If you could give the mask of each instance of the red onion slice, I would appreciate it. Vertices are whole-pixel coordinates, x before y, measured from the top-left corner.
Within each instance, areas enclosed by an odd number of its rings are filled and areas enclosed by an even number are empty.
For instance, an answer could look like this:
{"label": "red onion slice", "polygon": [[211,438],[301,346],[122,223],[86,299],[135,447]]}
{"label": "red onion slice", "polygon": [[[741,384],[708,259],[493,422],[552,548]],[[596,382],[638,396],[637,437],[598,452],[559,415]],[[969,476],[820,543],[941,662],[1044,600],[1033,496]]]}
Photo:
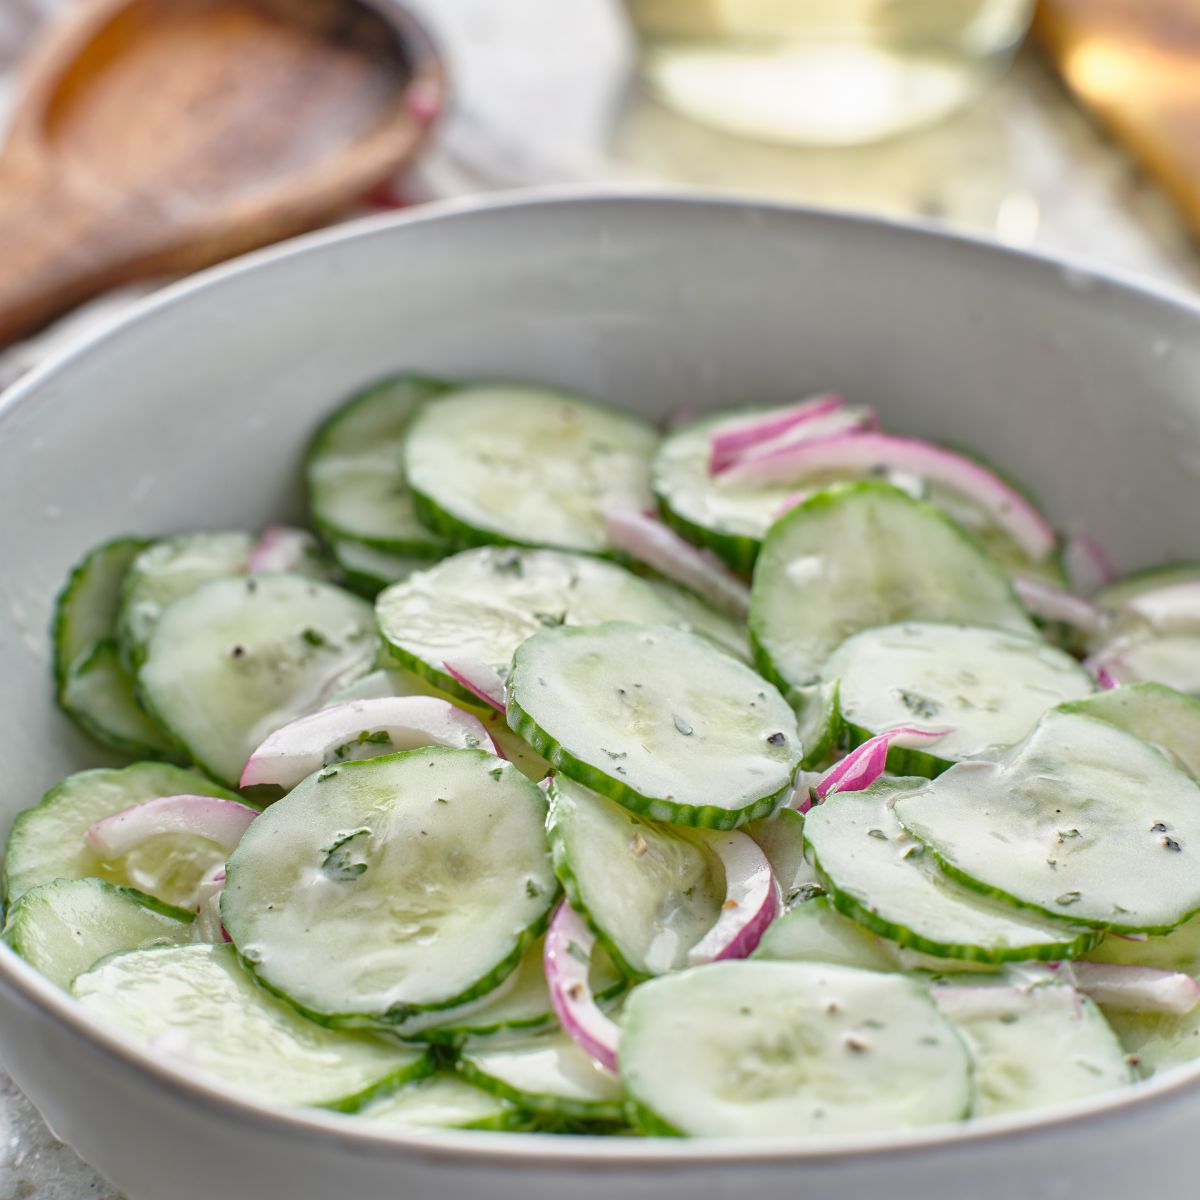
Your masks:
{"label": "red onion slice", "polygon": [[236,847],[246,829],[258,814],[256,810],[238,802],[209,796],[183,794],[153,799],[99,820],[88,829],[86,838],[90,846],[105,860],[120,858],[154,837],[171,834],[203,837],[219,845],[228,853]]}
{"label": "red onion slice", "polygon": [[693,966],[721,960],[745,958],[756,948],[767,928],[779,913],[780,903],[779,890],[764,851],[746,834],[736,830],[729,833],[713,836],[709,844],[722,861],[726,880],[726,897],[721,914],[711,929],[688,953],[688,963]]}
{"label": "red onion slice", "polygon": [[249,573],[272,572],[302,572],[319,552],[318,544],[314,536],[306,530],[285,526],[271,526],[264,530],[249,556],[248,569]]}
{"label": "red onion slice", "polygon": [[595,945],[595,936],[577,912],[564,900],[560,905],[547,932],[544,949],[544,968],[553,1008],[565,1033],[591,1057],[609,1072],[616,1074],[619,1030],[616,1024],[600,1010],[592,994],[589,979],[591,960]]}
{"label": "red onion slice", "polygon": [[464,657],[443,661],[443,668],[454,680],[486,705],[504,714],[506,708],[504,683],[497,671],[485,663],[474,659]]}
{"label": "red onion slice", "polygon": [[225,930],[220,917],[220,897],[226,882],[226,870],[224,865],[218,865],[198,885],[195,893],[193,906],[197,914],[194,929],[200,940],[218,943],[231,941]]}
{"label": "red onion slice", "polygon": [[495,747],[483,724],[477,718],[444,700],[421,696],[391,697],[349,701],[291,721],[267,737],[248,759],[238,785],[244,787],[267,784],[289,789],[327,764],[332,751],[370,736],[379,738],[379,755],[433,745],[461,748],[481,748],[495,754]]}
{"label": "red onion slice", "polygon": [[838,410],[844,405],[844,398],[838,394],[830,393],[815,396],[768,413],[750,418],[736,425],[728,426],[713,435],[708,468],[711,474],[716,474],[734,463],[748,451],[816,418]]}
{"label": "red onion slice", "polygon": [[1113,582],[1117,576],[1115,567],[1105,551],[1096,540],[1087,535],[1078,535],[1067,539],[1063,552],[1063,565],[1072,589],[1083,595],[1091,595],[1101,587]]}
{"label": "red onion slice", "polygon": [[1200,1006],[1200,981],[1187,974],[1134,965],[1076,961],[1060,963],[1058,974],[1098,1004],[1120,1011],[1184,1015]]}
{"label": "red onion slice", "polygon": [[746,455],[725,473],[724,478],[757,485],[800,483],[808,476],[832,472],[867,473],[880,468],[910,472],[956,492],[978,505],[1034,561],[1043,561],[1053,553],[1058,541],[1052,528],[1023,495],[990,470],[971,458],[922,440],[872,432],[860,432],[829,438],[799,441],[775,451]]}
{"label": "red onion slice", "polygon": [[692,545],[654,517],[630,511],[614,511],[606,514],[607,535],[611,544],[658,571],[663,575],[696,593],[716,607],[737,617],[744,618],[748,612],[750,595],[748,586],[713,555]]}
{"label": "red onion slice", "polygon": [[1016,575],[1013,579],[1014,588],[1023,605],[1035,616],[1044,620],[1063,623],[1090,635],[1098,633],[1107,621],[1104,612],[1096,605],[1086,599],[1032,578]]}
{"label": "red onion slice", "polygon": [[[885,771],[889,749],[893,746],[912,748],[920,748],[947,735],[951,729],[932,730],[902,726],[886,730],[862,743],[829,769],[811,789],[818,801],[822,801],[829,795],[839,792],[861,791],[871,786]],[[811,798],[802,796],[797,806],[802,812],[811,807]]]}

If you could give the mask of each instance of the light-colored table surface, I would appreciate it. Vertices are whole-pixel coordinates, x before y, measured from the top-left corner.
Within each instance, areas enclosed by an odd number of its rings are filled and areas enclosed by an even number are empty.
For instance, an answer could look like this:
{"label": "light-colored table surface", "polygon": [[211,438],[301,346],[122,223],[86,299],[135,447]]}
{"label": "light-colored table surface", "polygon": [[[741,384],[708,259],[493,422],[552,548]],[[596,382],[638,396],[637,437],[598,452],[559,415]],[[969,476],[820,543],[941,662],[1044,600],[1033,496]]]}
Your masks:
{"label": "light-colored table surface", "polygon": [[[646,185],[668,182],[929,220],[1192,292],[1200,290],[1200,254],[1165,200],[1077,110],[1032,52],[1024,57],[1006,80],[970,109],[935,129],[881,146],[845,151],[787,150],[740,141],[691,125],[644,95],[631,74],[631,45],[618,9],[605,0],[412,0],[439,34],[455,75],[458,102],[434,153],[402,190],[414,199],[569,181]],[[0,1200],[117,1200],[115,1193],[52,1136],[22,1096],[0,1074]],[[0,359],[0,383],[6,382],[93,322],[108,320],[141,288],[103,300]],[[0,110],[5,96],[4,66],[43,18],[65,0],[0,0]]]}

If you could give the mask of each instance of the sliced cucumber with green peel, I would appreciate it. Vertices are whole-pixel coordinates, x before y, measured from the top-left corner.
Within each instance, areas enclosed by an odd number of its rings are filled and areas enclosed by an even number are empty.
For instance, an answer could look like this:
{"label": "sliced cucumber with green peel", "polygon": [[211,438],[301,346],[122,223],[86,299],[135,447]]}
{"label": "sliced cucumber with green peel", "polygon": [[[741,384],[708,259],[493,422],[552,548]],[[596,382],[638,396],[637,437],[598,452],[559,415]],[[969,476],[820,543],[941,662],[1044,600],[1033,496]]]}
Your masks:
{"label": "sliced cucumber with green peel", "polygon": [[1103,669],[1118,683],[1156,682],[1193,695],[1200,695],[1200,633],[1180,632],[1157,635],[1147,629],[1138,629],[1135,633],[1123,635],[1108,643],[1092,656],[1091,661]]}
{"label": "sliced cucumber with green peel", "polygon": [[712,608],[693,593],[680,586],[656,577],[646,577],[646,581],[655,592],[670,605],[678,610],[682,618],[681,623],[694,632],[708,638],[721,648],[746,662],[751,661],[747,630],[744,623]]}
{"label": "sliced cucumber with green peel", "polygon": [[387,1028],[400,1025],[421,1011],[451,1009],[492,992],[518,965],[526,946],[542,931],[558,890],[544,836],[546,800],[542,792],[511,765],[481,751],[429,748],[332,767],[309,777],[252,824],[229,861],[220,910],[228,934],[261,983],[291,1001],[300,1011],[325,1024]]}
{"label": "sliced cucumber with green peel", "polygon": [[1143,741],[1107,722],[1078,714],[1050,711],[1024,741],[994,761],[960,763],[924,788],[896,800],[895,813],[907,831],[929,847],[945,870],[971,887],[1075,923],[1129,933],[1165,933],[1200,909],[1200,786]]}
{"label": "sliced cucumber with green peel", "polygon": [[90,653],[70,670],[59,693],[59,705],[87,732],[100,742],[129,754],[145,757],[171,757],[178,752],[169,739],[138,702],[134,679],[121,662],[116,640],[109,639],[97,643]]}
{"label": "sliced cucumber with green peel", "polygon": [[524,1038],[467,1047],[461,1053],[455,1067],[465,1079],[531,1113],[558,1118],[578,1118],[616,1122],[624,1119],[624,1096],[620,1083],[609,1073],[599,1066],[561,1031]]}
{"label": "sliced cucumber with green peel", "polygon": [[123,663],[134,669],[142,662],[146,646],[164,609],[209,581],[247,572],[254,543],[251,534],[239,532],[202,532],[177,535],[154,542],[137,555],[131,564],[124,580],[118,624],[118,637]]}
{"label": "sliced cucumber with green peel", "polygon": [[117,654],[116,634],[124,581],[132,562],[152,543],[147,539],[128,537],[108,542],[92,550],[71,572],[56,601],[52,635],[57,700],[61,708],[95,740],[121,751],[141,757],[169,757],[172,750],[170,742],[141,708],[135,696],[133,680]]}
{"label": "sliced cucumber with green peel", "polygon": [[[546,980],[544,965],[544,938],[537,938],[527,947],[517,968],[494,992],[462,1008],[445,1013],[424,1013],[396,1029],[399,1036],[437,1044],[458,1045],[468,1040],[522,1032],[537,1033],[556,1028],[557,1022]],[[601,946],[594,957],[590,983],[593,996],[600,1001],[611,1000],[625,990],[626,982]]]}
{"label": "sliced cucumber with green peel", "polygon": [[430,401],[412,420],[404,446],[403,467],[420,517],[429,528],[462,546],[500,543],[542,546],[592,553],[606,553],[605,513],[610,510],[646,511],[654,504],[649,482],[650,462],[659,440],[655,429],[636,418],[562,392],[515,385],[496,384],[466,387]]}
{"label": "sliced cucumber with green peel", "polygon": [[1194,778],[1200,778],[1200,699],[1159,683],[1147,682],[1102,691],[1081,700],[1061,705],[1060,710],[1106,721],[1158,748],[1174,763]]}
{"label": "sliced cucumber with green peel", "polygon": [[827,896],[818,895],[798,904],[771,924],[753,954],[755,959],[825,963],[878,971],[896,971],[897,958],[880,939],[837,910]]}
{"label": "sliced cucumber with green peel", "polygon": [[620,967],[634,977],[654,975],[685,966],[688,952],[713,926],[720,916],[727,889],[720,861],[696,833],[655,823],[560,775],[551,780],[548,828],[555,869],[574,908],[583,916]]}
{"label": "sliced cucumber with green peel", "polygon": [[241,799],[196,773],[162,763],[142,762],[119,770],[103,769],[84,771],[68,777],[47,792],[39,804],[16,815],[5,851],[5,887],[9,905],[33,887],[60,879],[103,878],[113,884],[136,887],[149,893],[155,890],[153,877],[162,865],[158,858],[157,839],[146,845],[135,861],[104,865],[85,838],[88,830],[96,821],[160,796],[195,794],[234,800]]}
{"label": "sliced cucumber with green peel", "polygon": [[892,809],[922,794],[918,780],[882,780],[864,791],[833,794],[805,816],[805,836],[814,865],[834,904],[842,912],[881,937],[937,957],[992,962],[1078,958],[1096,939],[1095,934],[984,898],[946,876],[921,845],[903,830]]}
{"label": "sliced cucumber with green peel", "polygon": [[478,1130],[511,1130],[527,1127],[530,1118],[514,1105],[448,1071],[441,1071],[406,1086],[360,1110],[356,1115],[359,1120],[370,1123],[371,1133],[393,1128],[398,1130],[434,1128]]}
{"label": "sliced cucumber with green peel", "polygon": [[888,755],[889,769],[905,775],[933,775],[959,760],[991,754],[1024,738],[1049,707],[1093,694],[1095,683],[1074,659],[1037,638],[993,628],[933,622],[908,622],[865,630],[844,641],[824,663],[822,681],[837,685],[839,715],[852,746],[893,727],[911,725],[947,732],[925,750],[893,748]]}
{"label": "sliced cucumber with green peel", "polygon": [[53,649],[55,678],[60,689],[64,686],[71,671],[92,653],[98,643],[112,638],[116,629],[124,580],[133,561],[152,543],[147,538],[123,537],[106,543],[92,550],[73,568],[57,598],[51,635]]}
{"label": "sliced cucumber with green peel", "polygon": [[620,1048],[620,1074],[643,1132],[736,1138],[761,1136],[811,1141],[834,1135],[910,1128],[960,1119],[968,1114],[973,1098],[968,1050],[919,984],[902,976],[822,964],[750,960],[713,964],[661,977],[636,987],[626,1003]]}
{"label": "sliced cucumber with green peel", "polygon": [[[777,410],[765,408],[719,413],[672,431],[663,440],[653,461],[652,484],[663,519],[691,542],[710,548],[736,571],[750,572],[767,531],[797,494],[795,484],[754,484],[710,472],[713,437],[724,430],[743,425],[759,417],[767,417]],[[808,421],[805,427],[815,436],[846,432],[849,422],[861,421],[861,411],[841,410]]]}
{"label": "sliced cucumber with green peel", "polygon": [[547,629],[524,642],[515,653],[508,691],[508,720],[511,727],[562,773],[653,819],[726,830],[774,811],[787,791],[802,754],[794,715],[778,692],[751,669],[694,634],[670,628],[610,622],[599,626]]}
{"label": "sliced cucumber with green peel", "polygon": [[[352,397],[327,418],[314,435],[304,468],[314,526],[334,545],[336,557],[341,561],[340,543],[358,543],[389,555],[430,560],[447,553],[447,545],[418,520],[402,467],[403,444],[414,413],[427,401],[452,389],[453,384],[413,374],[386,379]],[[348,557],[363,562],[365,557],[353,555],[348,545],[342,548]]]}
{"label": "sliced cucumber with green peel", "polygon": [[514,548],[483,548],[458,554],[382,593],[376,601],[377,622],[393,659],[426,678],[448,694],[478,705],[478,697],[465,689],[445,669],[446,660],[469,659],[491,668],[507,679],[516,649],[536,632],[559,625],[589,625],[616,618],[653,624],[684,624],[678,606],[660,596],[649,584],[618,565],[571,554]]}
{"label": "sliced cucumber with green peel", "polygon": [[1200,979],[1200,917],[1193,917],[1166,934],[1140,939],[1109,935],[1088,954],[1089,961],[1112,963],[1153,968],[1159,970],[1186,974]]}
{"label": "sliced cucumber with green peel", "polygon": [[271,733],[293,719],[317,708],[332,689],[368,671],[376,648],[370,605],[337,587],[297,575],[263,574],[219,579],[200,586],[161,612],[138,672],[139,692],[146,707],[186,748],[191,758],[215,778],[235,787],[250,754]]}
{"label": "sliced cucumber with green peel", "polygon": [[745,825],[745,831],[766,854],[774,876],[780,888],[785,909],[811,896],[820,886],[815,872],[804,856],[804,817],[793,808],[783,807],[771,817]]}
{"label": "sliced cucumber with green peel", "polygon": [[1140,1078],[1150,1078],[1200,1060],[1200,1007],[1182,1015],[1126,1012],[1112,1012],[1108,1014],[1109,1022],[1129,1057],[1130,1062]]}
{"label": "sliced cucumber with green peel", "polygon": [[832,487],[813,496],[772,526],[755,567],[749,622],[757,659],[769,677],[794,690],[818,682],[823,663],[843,641],[860,630],[907,620],[943,621],[995,626],[1022,633],[1033,633],[1033,626],[1016,597],[1008,578],[958,527],[935,508],[883,483],[868,482]]}
{"label": "sliced cucumber with green peel", "polygon": [[192,941],[192,913],[180,910],[176,916],[168,915],[128,889],[117,888],[95,877],[75,880],[60,879],[28,890],[9,908],[3,934],[3,941],[53,983],[66,990],[74,978],[105,957],[116,952]]}
{"label": "sliced cucumber with green peel", "polygon": [[1124,1049],[1099,1008],[1072,988],[1054,984],[1023,988],[997,984],[982,984],[974,974],[960,981],[943,981],[937,992],[940,1010],[958,1028],[971,1052],[974,1065],[975,1101],[972,1116],[987,1117],[1058,1105],[1129,1085],[1132,1078]]}
{"label": "sliced cucumber with green peel", "polygon": [[1094,602],[1103,608],[1113,610],[1120,609],[1146,593],[1179,584],[1200,582],[1200,563],[1189,562],[1155,567],[1131,573],[1099,589],[1093,597]]}
{"label": "sliced cucumber with green peel", "polygon": [[373,599],[386,588],[409,577],[416,572],[430,567],[430,558],[418,558],[402,556],[370,546],[346,540],[338,540],[331,543],[331,552],[347,587],[369,599]]}
{"label": "sliced cucumber with green peel", "polygon": [[197,945],[132,951],[109,957],[75,980],[72,990],[79,1003],[92,1017],[129,1035],[157,1056],[172,1056],[256,1100],[288,1106],[316,1106],[352,1112],[372,1100],[436,1070],[431,1053],[370,1036],[328,1030],[307,1021],[259,988],[239,963],[232,946]]}

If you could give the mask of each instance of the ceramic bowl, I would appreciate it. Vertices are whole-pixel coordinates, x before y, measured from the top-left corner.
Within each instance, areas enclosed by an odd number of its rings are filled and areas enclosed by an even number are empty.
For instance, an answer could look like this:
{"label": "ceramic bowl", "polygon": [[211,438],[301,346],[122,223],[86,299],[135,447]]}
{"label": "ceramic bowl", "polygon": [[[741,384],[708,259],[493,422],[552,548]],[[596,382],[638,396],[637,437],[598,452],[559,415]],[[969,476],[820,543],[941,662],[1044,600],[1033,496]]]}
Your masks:
{"label": "ceramic bowl", "polygon": [[[1189,303],[991,246],[872,221],[720,199],[572,196],[435,208],[324,233],[250,257],[170,288],[117,325],[28,376],[0,404],[0,727],[4,728],[3,825],[66,772],[105,761],[55,712],[48,679],[46,630],[53,596],[70,564],[91,544],[118,533],[261,525],[302,515],[298,467],[312,426],[344,394],[398,367],[464,377],[520,377],[581,389],[654,419],[739,402],[774,403],[831,385],[880,410],[887,427],[975,447],[1034,488],[1060,529],[1094,534],[1125,569],[1200,553],[1195,507],[1200,469],[1200,311]],[[1193,1196],[1200,1165],[1200,1065],[1064,1110],[836,1144],[573,1138],[489,1133],[374,1136],[337,1115],[269,1111],[224,1092],[92,1025],[62,994],[0,946],[0,1059],[57,1133],[134,1200],[332,1200],[562,1200],[673,1198],[1058,1200]]]}

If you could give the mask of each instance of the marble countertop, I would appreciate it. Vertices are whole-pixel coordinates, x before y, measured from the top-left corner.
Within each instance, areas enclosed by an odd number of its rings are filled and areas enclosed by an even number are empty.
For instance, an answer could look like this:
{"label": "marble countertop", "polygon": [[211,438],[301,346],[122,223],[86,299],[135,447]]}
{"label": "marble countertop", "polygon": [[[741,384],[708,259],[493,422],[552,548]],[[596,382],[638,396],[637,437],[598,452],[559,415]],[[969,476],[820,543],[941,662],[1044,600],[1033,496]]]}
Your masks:
{"label": "marble countertop", "polygon": [[[619,11],[609,0],[411,0],[440,37],[456,79],[456,104],[435,150],[402,191],[411,200],[568,181],[690,185],[938,222],[1019,246],[1058,254],[1187,292],[1200,291],[1200,253],[1166,201],[1077,109],[1034,53],[1026,53],[1007,78],[967,111],[931,130],[883,145],[844,151],[788,150],[736,140],[691,124],[663,108],[637,86],[631,43]],[[27,1100],[0,1074],[0,1200],[120,1200],[115,1193],[51,1135]],[[90,324],[109,319],[144,287],[105,298],[0,358],[1,385]],[[4,0],[0,18],[0,113],[4,98],[4,65],[63,0]]]}

